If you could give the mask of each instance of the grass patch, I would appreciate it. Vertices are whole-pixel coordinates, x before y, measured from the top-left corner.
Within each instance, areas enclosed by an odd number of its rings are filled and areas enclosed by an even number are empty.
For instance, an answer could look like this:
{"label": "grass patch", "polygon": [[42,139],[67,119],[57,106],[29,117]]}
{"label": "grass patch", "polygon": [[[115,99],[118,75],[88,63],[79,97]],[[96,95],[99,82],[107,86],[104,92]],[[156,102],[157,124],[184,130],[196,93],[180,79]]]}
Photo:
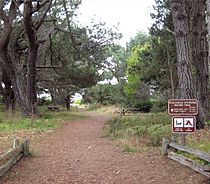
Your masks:
{"label": "grass patch", "polygon": [[124,144],[123,147],[123,152],[127,152],[132,153],[133,152],[137,152],[138,150],[135,146],[128,144]]}
{"label": "grass patch", "polygon": [[187,138],[188,143],[189,147],[190,147],[201,150],[207,152],[209,152],[210,154],[210,129],[207,128],[202,130],[197,130],[195,134],[188,135]]}
{"label": "grass patch", "polygon": [[16,113],[12,115],[5,112],[0,112],[0,131],[6,131],[25,130],[39,130],[54,129],[59,127],[61,120],[70,120],[80,118],[84,118],[85,116],[78,113],[66,112],[48,112],[41,114],[40,118],[36,118],[34,119],[23,117],[17,111]]}
{"label": "grass patch", "polygon": [[113,105],[103,105],[99,104],[95,103],[97,104],[89,104],[86,109],[88,111],[94,111],[98,113],[113,114],[117,114],[121,109],[120,107]]}
{"label": "grass patch", "polygon": [[94,104],[89,104],[86,106],[86,110],[89,111],[96,111],[102,107],[102,105],[97,103],[92,103]]}
{"label": "grass patch", "polygon": [[[110,137],[114,139],[128,139],[132,137],[136,138],[139,140],[146,137],[149,141],[147,144],[154,146],[159,146],[161,143],[163,137],[170,138],[172,134],[171,129],[171,117],[164,113],[143,113],[138,115],[127,117],[115,117],[109,120],[107,124],[108,124],[106,131],[106,132],[109,136]],[[134,144],[137,145],[139,144]]]}
{"label": "grass patch", "polygon": [[[40,112],[40,117],[32,119],[30,118],[22,117],[20,113],[16,112],[13,114],[8,113],[4,111],[0,111],[0,155],[4,154],[6,150],[7,150],[12,147],[11,146],[13,141],[13,138],[17,137],[21,139],[25,138],[26,137],[30,138],[31,140],[40,138],[46,134],[52,132],[54,132],[54,130],[62,125],[63,120],[71,120],[88,117],[86,115],[78,113],[72,112],[63,111],[57,112],[53,112],[47,111],[43,106]],[[30,152],[30,156],[36,156],[36,153],[32,152]]]}
{"label": "grass patch", "polygon": [[[171,117],[165,113],[142,113],[134,116],[124,117],[117,116],[111,119],[107,122],[107,126],[105,130],[105,134],[111,138],[116,139],[125,140],[122,145],[124,146],[124,143],[128,145],[125,150],[129,151],[130,147],[131,138],[136,138],[141,141],[146,140],[144,144],[148,146],[160,146],[163,138],[166,138],[170,140],[173,134],[171,128]],[[196,134],[191,134],[187,136],[187,146],[193,148],[201,150],[210,153],[210,129],[207,128],[203,130],[197,130]],[[131,145],[133,146],[139,147],[139,143],[135,143]],[[133,148],[130,150],[134,150]]]}
{"label": "grass patch", "polygon": [[182,151],[178,150],[176,153],[188,158],[192,159],[193,160],[202,165],[205,165],[210,166],[210,163],[209,162],[198,157],[192,154]]}

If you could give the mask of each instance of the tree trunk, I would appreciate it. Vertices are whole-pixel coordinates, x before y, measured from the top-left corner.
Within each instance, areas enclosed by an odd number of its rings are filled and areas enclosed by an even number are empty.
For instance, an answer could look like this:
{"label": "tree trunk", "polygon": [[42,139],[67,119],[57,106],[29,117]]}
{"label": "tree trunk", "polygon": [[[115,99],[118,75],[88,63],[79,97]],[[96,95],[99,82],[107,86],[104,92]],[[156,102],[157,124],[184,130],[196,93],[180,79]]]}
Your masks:
{"label": "tree trunk", "polygon": [[192,43],[193,51],[192,53],[196,71],[197,87],[197,93],[198,99],[204,108],[208,108],[208,83],[209,79],[208,68],[208,50],[207,39],[206,20],[205,15],[206,7],[205,0],[200,0],[196,2],[192,2],[192,29],[191,29],[193,34],[192,39]]}
{"label": "tree trunk", "polygon": [[[208,49],[210,48],[210,0],[207,0],[206,2],[207,8],[206,15],[207,29],[207,37],[208,45]],[[208,64],[210,61],[210,55],[209,49],[208,51]]]}
{"label": "tree trunk", "polygon": [[50,92],[51,100],[51,102],[54,106],[55,104],[54,95]]}
{"label": "tree trunk", "polygon": [[3,91],[3,95],[5,106],[7,111],[12,112],[15,108],[15,101],[14,92],[12,88],[12,84],[10,79],[6,71],[4,70],[6,69],[3,69],[2,74],[2,82],[3,82],[5,87],[4,87]]}
{"label": "tree trunk", "polygon": [[[23,1],[12,1],[9,3],[5,3],[4,1],[0,1],[0,17],[2,28],[1,26],[0,49],[0,62],[5,68],[10,78],[17,102],[23,115],[29,116],[33,116],[36,112],[36,103],[37,99],[36,92],[36,69],[37,55],[39,44],[37,37],[37,31],[43,23],[46,16],[52,4],[52,0],[41,1],[36,3],[31,0],[25,0]],[[19,45],[20,38],[27,43],[23,48]],[[17,16],[19,9],[23,4],[23,15]],[[25,59],[26,59],[27,69],[24,73],[23,67]],[[41,8],[45,6],[45,9]],[[40,10],[43,13],[39,13]],[[7,8],[4,7],[7,6]]]}
{"label": "tree trunk", "polygon": [[185,99],[191,99],[195,97],[194,94],[194,88],[192,74],[192,69],[191,60],[192,60],[191,56],[189,40],[188,36],[189,36],[188,16],[187,15],[185,7],[185,1],[181,0],[171,0],[171,7],[173,18],[174,27],[176,43],[177,52],[178,64],[178,68],[179,86],[180,98]]}
{"label": "tree trunk", "polygon": [[[175,34],[176,44],[178,63],[178,74],[179,82],[180,98],[183,99],[191,99],[195,97],[194,94],[194,88],[192,74],[192,63],[191,65],[192,59],[191,50],[189,38],[189,33],[188,16],[186,10],[186,1],[180,0],[171,0],[171,4],[170,4],[172,12],[174,28]],[[186,136],[184,135],[180,135],[181,137],[181,144],[185,145],[186,141]]]}
{"label": "tree trunk", "polygon": [[196,89],[197,93],[196,95],[199,102],[199,113],[197,119],[197,125],[199,129],[204,128],[205,120],[206,119],[205,112],[208,108],[208,83],[209,79],[208,60],[208,53],[207,36],[206,23],[206,19],[205,15],[206,7],[205,0],[200,0],[198,1],[192,1],[191,4],[191,8],[190,8],[192,12],[191,14],[192,18],[191,23],[192,37],[192,52],[193,64],[195,65],[196,77]]}
{"label": "tree trunk", "polygon": [[64,98],[66,104],[66,108],[68,112],[70,109],[70,95],[68,95]]}
{"label": "tree trunk", "polygon": [[27,61],[27,94],[28,104],[32,117],[35,113],[36,115],[36,104],[37,100],[36,91],[36,67],[37,57],[38,47],[38,43],[36,35],[36,30],[34,24],[33,26],[32,16],[31,16],[33,5],[32,6],[32,1],[28,0],[26,0],[24,3],[24,28],[28,39],[29,45],[29,51]]}
{"label": "tree trunk", "polygon": [[37,48],[39,48],[35,46],[35,48],[31,49],[31,52],[29,52],[29,57],[27,67],[28,68],[27,71],[28,71],[27,76],[27,95],[29,107],[31,111],[32,115],[36,114],[36,104],[37,100],[36,89],[36,64]]}
{"label": "tree trunk", "polygon": [[24,116],[30,116],[31,114],[30,109],[27,102],[26,91],[25,82],[22,70],[21,70],[16,66],[16,62],[14,59],[15,56],[12,56],[12,53],[9,53],[7,50],[1,49],[0,54],[0,62],[4,65],[5,69],[11,80],[12,86],[14,91],[14,95],[19,107],[21,111]]}
{"label": "tree trunk", "polygon": [[[184,99],[197,98],[199,102],[199,113],[197,117],[197,128],[199,129],[204,128],[205,122],[205,111],[208,107],[208,82],[209,78],[208,73],[208,54],[206,36],[205,13],[205,0],[195,1],[191,1],[171,0],[171,6],[175,31],[176,35],[176,41],[178,60],[178,72],[180,92],[180,97]],[[193,80],[192,73],[192,63],[195,67],[195,80]],[[196,81],[196,86],[194,82],[194,81]]]}
{"label": "tree trunk", "polygon": [[[20,2],[11,1],[8,17],[5,13],[3,9],[3,6],[0,7],[1,14],[0,15],[1,21],[2,19],[4,23],[2,29],[0,41],[0,62],[4,67],[11,80],[12,85],[14,92],[15,97],[21,111],[24,116],[31,116],[31,111],[29,103],[27,94],[27,90],[25,80],[24,73],[20,63],[20,58],[18,57],[17,50],[17,45],[16,41],[17,41],[20,35],[15,33],[13,25],[14,21],[16,18],[17,10]],[[32,16],[32,14],[28,12],[28,16]],[[23,18],[29,20],[27,16]]]}

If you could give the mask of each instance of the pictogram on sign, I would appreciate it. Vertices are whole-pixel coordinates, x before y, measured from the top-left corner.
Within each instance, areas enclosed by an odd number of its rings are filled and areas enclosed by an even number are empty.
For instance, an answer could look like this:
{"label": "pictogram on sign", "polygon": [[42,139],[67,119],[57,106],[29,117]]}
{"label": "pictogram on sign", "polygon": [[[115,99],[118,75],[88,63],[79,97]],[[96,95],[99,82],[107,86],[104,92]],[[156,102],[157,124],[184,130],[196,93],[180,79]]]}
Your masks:
{"label": "pictogram on sign", "polygon": [[195,117],[191,116],[193,117],[178,116],[174,116],[172,119],[172,129],[174,133],[194,133],[196,130],[196,122]]}

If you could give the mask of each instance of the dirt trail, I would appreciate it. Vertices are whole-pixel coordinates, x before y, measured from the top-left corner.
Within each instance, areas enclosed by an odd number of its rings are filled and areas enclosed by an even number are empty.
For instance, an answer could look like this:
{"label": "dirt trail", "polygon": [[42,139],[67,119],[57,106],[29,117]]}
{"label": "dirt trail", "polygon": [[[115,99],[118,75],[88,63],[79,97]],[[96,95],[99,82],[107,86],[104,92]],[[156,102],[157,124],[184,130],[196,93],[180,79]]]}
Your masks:
{"label": "dirt trail", "polygon": [[34,156],[30,158],[24,158],[4,177],[0,179],[0,184],[208,184],[207,179],[199,174],[172,161],[166,159],[162,159],[159,152],[152,151],[140,153],[124,153],[120,147],[115,142],[111,141],[107,138],[102,138],[102,129],[107,118],[107,117],[100,115],[95,115],[91,114],[88,118],[68,122],[54,133],[47,136],[43,139],[32,144],[33,154]]}

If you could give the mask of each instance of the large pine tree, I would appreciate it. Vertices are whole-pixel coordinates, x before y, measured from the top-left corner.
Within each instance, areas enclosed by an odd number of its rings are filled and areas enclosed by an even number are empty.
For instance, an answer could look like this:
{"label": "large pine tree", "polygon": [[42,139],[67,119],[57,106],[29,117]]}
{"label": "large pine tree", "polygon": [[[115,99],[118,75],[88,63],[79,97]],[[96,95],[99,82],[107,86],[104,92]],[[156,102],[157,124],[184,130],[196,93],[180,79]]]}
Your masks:
{"label": "large pine tree", "polygon": [[[205,123],[205,115],[204,111],[208,106],[207,89],[208,91],[208,61],[207,42],[206,38],[205,15],[205,0],[196,1],[171,0],[171,9],[173,17],[174,28],[176,41],[177,54],[178,62],[178,72],[179,82],[180,98],[185,99],[197,98],[199,101],[199,113],[197,119],[197,128],[203,128]],[[194,78],[192,71],[196,71]]]}

